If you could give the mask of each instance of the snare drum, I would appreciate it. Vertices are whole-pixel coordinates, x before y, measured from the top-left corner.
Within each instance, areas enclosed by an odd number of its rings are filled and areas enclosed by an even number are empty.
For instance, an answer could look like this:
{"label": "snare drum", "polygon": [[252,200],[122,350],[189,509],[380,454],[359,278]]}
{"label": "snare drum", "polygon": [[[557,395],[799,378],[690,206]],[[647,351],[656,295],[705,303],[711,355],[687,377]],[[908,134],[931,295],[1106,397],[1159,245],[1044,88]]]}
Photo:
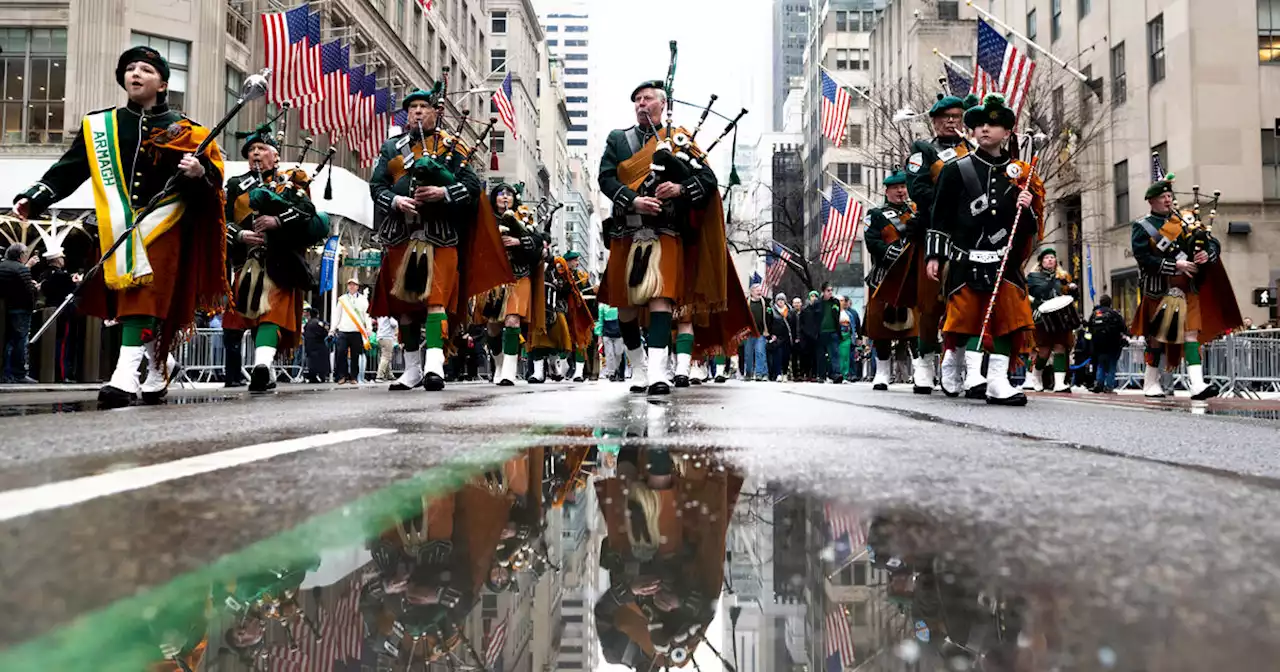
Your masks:
{"label": "snare drum", "polygon": [[1034,321],[1037,328],[1047,333],[1052,334],[1070,333],[1083,324],[1079,313],[1075,310],[1073,297],[1064,295],[1044,301],[1035,312]]}

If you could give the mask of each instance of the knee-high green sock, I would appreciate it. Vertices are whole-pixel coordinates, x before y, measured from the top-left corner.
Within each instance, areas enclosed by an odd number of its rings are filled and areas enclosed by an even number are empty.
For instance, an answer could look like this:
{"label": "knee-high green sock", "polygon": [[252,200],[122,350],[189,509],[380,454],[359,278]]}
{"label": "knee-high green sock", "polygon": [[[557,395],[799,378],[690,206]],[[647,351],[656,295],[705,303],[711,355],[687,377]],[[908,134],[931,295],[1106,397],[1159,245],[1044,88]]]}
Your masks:
{"label": "knee-high green sock", "polygon": [[578,349],[574,351],[574,361],[584,363],[586,360],[586,349]]}
{"label": "knee-high green sock", "polygon": [[158,322],[156,318],[149,316],[126,316],[119,319],[122,329],[122,344],[126,346],[140,346],[153,338],[155,329]]}
{"label": "knee-high green sock", "polygon": [[723,367],[726,363],[726,359],[725,355],[721,354],[714,357],[715,364],[719,367]]}
{"label": "knee-high green sock", "polygon": [[993,354],[1009,356],[1012,354],[1012,337],[1007,335],[1006,336],[994,337],[993,340],[993,347],[992,352]]}
{"label": "knee-high green sock", "polygon": [[447,327],[447,318],[445,313],[428,313],[425,328],[425,344],[428,349],[442,349]]}
{"label": "knee-high green sock", "polygon": [[965,350],[971,352],[982,352],[982,340],[977,336],[972,336],[967,339]]}
{"label": "knee-high green sock", "polygon": [[504,327],[502,334],[502,355],[518,355],[520,350],[520,339],[521,331],[519,327]]}
{"label": "knee-high green sock", "polygon": [[648,344],[649,348],[664,348],[669,347],[671,340],[671,331],[672,321],[670,312],[650,312],[650,322]]}
{"label": "knee-high green sock", "polygon": [[1064,353],[1054,353],[1053,358],[1053,367],[1055,372],[1067,372],[1068,368],[1067,355]]}
{"label": "knee-high green sock", "polygon": [[676,354],[687,354],[692,355],[694,346],[694,334],[678,334],[675,341],[675,350]]}
{"label": "knee-high green sock", "polygon": [[1046,357],[1042,357],[1037,355],[1033,357],[1034,365],[1034,369],[1039,370],[1043,370],[1048,365],[1049,359]]}
{"label": "knee-high green sock", "polygon": [[258,326],[255,335],[255,347],[278,347],[280,330],[279,326],[269,323],[263,323]]}
{"label": "knee-high green sock", "polygon": [[936,339],[916,338],[916,344],[919,356],[923,356],[936,353],[938,351],[939,347]]}
{"label": "knee-high green sock", "polygon": [[1186,342],[1184,345],[1184,358],[1187,365],[1201,365],[1202,363],[1200,348],[1200,344],[1196,342]]}

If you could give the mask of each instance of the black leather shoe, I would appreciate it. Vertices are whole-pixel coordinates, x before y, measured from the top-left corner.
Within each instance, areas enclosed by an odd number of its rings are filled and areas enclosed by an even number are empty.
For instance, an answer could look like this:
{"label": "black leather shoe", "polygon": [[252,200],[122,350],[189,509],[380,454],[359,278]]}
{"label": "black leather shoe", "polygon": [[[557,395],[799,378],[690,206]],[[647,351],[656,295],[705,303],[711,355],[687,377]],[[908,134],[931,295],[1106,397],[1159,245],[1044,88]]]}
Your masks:
{"label": "black leather shoe", "polygon": [[933,391],[933,387],[917,386],[913,386],[913,393],[919,395],[930,395]]}
{"label": "black leather shoe", "polygon": [[882,383],[878,383],[873,386],[873,391],[887,391],[890,387],[886,384]]}
{"label": "black leather shoe", "polygon": [[982,383],[965,390],[964,395],[966,399],[982,399],[986,398],[986,391],[987,387],[986,383]]}
{"label": "black leather shoe", "polygon": [[690,378],[689,383],[694,386],[698,386],[702,385],[704,381],[702,379],[694,378]]}
{"label": "black leather shoe", "polygon": [[1205,400],[1219,396],[1219,387],[1215,384],[1209,384],[1206,388],[1199,393],[1192,396],[1192,400]]}
{"label": "black leather shoe", "polygon": [[99,389],[98,400],[99,408],[103,410],[107,410],[126,407],[130,406],[136,397],[133,394],[112,386],[107,385]]}
{"label": "black leather shoe", "polygon": [[[503,387],[511,387],[515,385],[514,381],[506,379],[502,379],[495,385]],[[532,384],[536,382],[539,383],[542,381],[530,380],[528,382]]]}
{"label": "black leather shoe", "polygon": [[539,378],[535,378],[531,377],[526,381],[530,384],[543,384],[544,380]]}
{"label": "black leather shoe", "polygon": [[1004,398],[986,397],[986,402],[991,405],[1008,406],[1025,406],[1028,402],[1028,398],[1021,391],[1010,397]]}
{"label": "black leather shoe", "polygon": [[714,380],[716,384],[722,384],[726,382],[726,378],[722,375],[717,375]]}
{"label": "black leather shoe", "polygon": [[650,395],[666,395],[670,394],[671,388],[666,382],[657,382],[649,385],[647,392]]}
{"label": "black leather shoe", "polygon": [[276,388],[276,383],[272,378],[270,368],[264,364],[255,366],[251,372],[248,390],[251,393],[264,393],[272,391]]}
{"label": "black leather shoe", "polygon": [[673,380],[674,387],[679,388],[686,388],[690,387],[691,382],[688,376],[680,375],[676,375]]}
{"label": "black leather shoe", "polygon": [[445,382],[442,376],[434,373],[427,373],[424,378],[423,385],[425,390],[431,392],[444,390]]}

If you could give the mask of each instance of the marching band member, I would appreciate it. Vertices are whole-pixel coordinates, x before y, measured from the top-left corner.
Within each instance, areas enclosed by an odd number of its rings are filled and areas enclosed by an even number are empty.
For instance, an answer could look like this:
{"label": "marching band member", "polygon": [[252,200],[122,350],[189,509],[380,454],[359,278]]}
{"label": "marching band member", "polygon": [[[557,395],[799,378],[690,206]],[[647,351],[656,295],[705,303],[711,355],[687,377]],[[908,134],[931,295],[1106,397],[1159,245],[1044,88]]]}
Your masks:
{"label": "marching band member", "polygon": [[[568,266],[578,291],[586,305],[593,322],[598,316],[597,288],[592,285],[590,273],[580,267],[580,253],[571,250],[564,255],[564,259]],[[595,356],[597,342],[593,328],[592,336],[585,342],[574,342],[573,354],[574,362],[573,382],[583,382],[588,374],[587,366],[588,356]],[[596,371],[597,366],[593,366],[591,371]]]}
{"label": "marching band member", "polygon": [[[118,58],[114,77],[130,98],[125,106],[93,111],[85,117],[71,146],[39,181],[14,199],[16,215],[22,219],[38,216],[53,204],[71,195],[85,180],[92,180],[101,252],[105,253],[134,223],[134,217],[176,176],[178,188],[130,232],[131,242],[117,249],[85,288],[78,310],[97,317],[120,320],[124,341],[110,379],[98,392],[99,405],[104,408],[126,407],[140,393],[145,404],[161,403],[177,364],[170,353],[177,334],[192,325],[196,309],[216,310],[227,295],[222,174],[223,156],[214,142],[199,156],[191,155],[209,131],[166,105],[170,66],[154,48],[136,45]],[[138,369],[144,358],[148,360],[147,377],[139,384]]]}
{"label": "marching band member", "polygon": [[1221,257],[1221,244],[1211,235],[1210,227],[1197,220],[1194,212],[1179,213],[1176,209],[1171,175],[1152,184],[1144,194],[1152,211],[1131,224],[1131,249],[1139,268],[1142,291],[1141,302],[1131,326],[1132,333],[1146,338],[1144,393],[1147,397],[1165,397],[1160,380],[1160,365],[1162,356],[1171,370],[1185,357],[1192,398],[1200,400],[1218,396],[1218,387],[1204,380],[1200,346],[1241,325],[1243,321]]}
{"label": "marching band member", "polygon": [[572,351],[575,343],[589,341],[594,324],[587,306],[578,289],[573,275],[565,258],[551,255],[549,243],[546,247],[548,258],[544,265],[545,277],[543,294],[540,298],[544,309],[544,319],[531,324],[530,355],[534,364],[534,371],[529,381],[536,384],[544,382],[546,377],[545,366],[547,358]]}
{"label": "marching band member", "polygon": [[502,386],[514,386],[517,377],[522,325],[531,324],[534,315],[533,290],[535,284],[542,285],[541,277],[543,241],[533,226],[524,226],[530,222],[528,208],[521,205],[517,187],[504,183],[497,186],[489,196],[502,238],[502,242],[516,282],[504,288],[491,291],[486,311],[491,352],[494,356],[498,373],[494,377],[495,384]]}
{"label": "marching band member", "polygon": [[[401,105],[407,114],[406,131],[384,143],[369,184],[381,226],[379,233],[387,250],[383,255],[370,312],[377,316],[390,315],[398,318],[405,355],[405,371],[389,389],[402,392],[421,385],[430,392],[444,389],[444,346],[448,333],[448,315],[458,316],[472,298],[514,281],[487,198],[481,198],[481,182],[467,162],[470,152],[456,135],[438,127],[444,98],[444,83],[438,83],[431,92],[417,90],[407,95]],[[425,324],[425,358],[423,331]]]}
{"label": "marching band member", "polygon": [[[918,333],[917,355],[913,362],[914,392],[928,394],[933,388],[933,354],[938,351],[938,327],[945,311],[939,282],[925,271],[926,259],[925,231],[930,227],[938,180],[943,167],[969,154],[972,150],[961,131],[965,111],[979,103],[972,95],[964,100],[954,96],[940,96],[929,112],[935,137],[914,141],[906,166],[908,193],[917,210],[914,217],[916,224],[910,227],[908,241],[916,244],[900,273],[901,280],[894,283],[905,301],[911,289],[915,289],[916,325]],[[958,347],[944,351],[942,363],[942,384],[944,392],[953,397],[959,393],[963,372],[963,357]]]}
{"label": "marching band member", "polygon": [[[633,369],[632,391],[659,395],[671,392],[667,366],[674,314],[680,318],[676,326],[677,382],[687,385],[692,360],[695,321],[705,325],[717,312],[741,321],[742,317],[729,310],[731,290],[727,278],[734,275],[726,243],[723,211],[715,174],[700,158],[706,157],[683,128],[663,129],[659,121],[667,107],[666,83],[657,80],[640,83],[631,94],[637,125],[610,132],[600,166],[599,181],[602,192],[613,200],[613,214],[604,227],[610,247],[609,263],[600,285],[600,299],[618,308],[624,341]],[[648,313],[648,353],[641,349],[640,323]],[[667,178],[677,170],[689,176],[678,182]]]}
{"label": "marching band member", "polygon": [[[1023,388],[1044,391],[1040,373],[1049,362],[1050,352],[1053,356],[1054,386],[1053,393],[1071,393],[1071,386],[1067,381],[1069,361],[1068,354],[1074,346],[1074,328],[1056,328],[1037,322],[1033,331],[1036,350],[1033,364],[1029,368]],[[1057,262],[1056,251],[1046,246],[1039,254],[1036,270],[1027,275],[1027,285],[1033,309],[1038,309],[1048,301],[1064,296],[1073,296],[1078,288],[1069,275]],[[1065,310],[1074,311],[1076,307],[1072,303]]]}
{"label": "marching band member", "polygon": [[[968,109],[963,119],[974,132],[979,149],[941,169],[927,237],[929,277],[941,278],[941,265],[950,252],[946,286],[948,297],[943,331],[949,345],[962,344],[965,349],[965,390],[967,398],[985,398],[989,404],[1025,406],[1028,398],[1009,384],[1008,375],[1011,354],[1019,351],[1023,337],[1034,324],[1021,267],[1042,235],[1043,187],[1028,165],[1012,158],[1005,146],[1017,118],[1000,94],[990,94],[981,105]],[[987,378],[983,381],[981,370],[984,351],[990,353]],[[1003,277],[998,277],[1006,250],[1008,255]],[[982,341],[983,330],[992,337],[991,346]],[[998,296],[987,323],[987,308]],[[1031,179],[1027,188],[1022,187],[1025,177]]]}
{"label": "marching band member", "polygon": [[278,348],[289,350],[301,344],[302,306],[304,295],[314,282],[306,255],[306,250],[324,238],[329,230],[327,219],[318,214],[310,198],[310,176],[300,168],[279,170],[279,149],[268,124],[245,135],[241,154],[250,164],[250,172],[230,179],[227,184],[226,219],[234,237],[229,253],[237,272],[232,307],[224,315],[223,330],[255,330],[255,352],[249,392],[266,392],[276,387],[272,365]]}
{"label": "marching band member", "polygon": [[[884,206],[870,210],[867,217],[864,241],[872,260],[872,268],[867,278],[867,288],[871,294],[867,302],[865,322],[866,335],[872,340],[876,362],[876,372],[873,382],[873,390],[887,390],[891,379],[893,340],[914,339],[918,333],[916,293],[900,291],[905,281],[914,279],[914,267],[911,256],[903,257],[904,252],[913,256],[916,252],[909,247],[916,210],[907,200],[908,191],[906,174],[896,171],[883,180],[886,202]],[[916,392],[927,393],[932,392],[932,377],[926,385],[923,380],[915,381]]]}

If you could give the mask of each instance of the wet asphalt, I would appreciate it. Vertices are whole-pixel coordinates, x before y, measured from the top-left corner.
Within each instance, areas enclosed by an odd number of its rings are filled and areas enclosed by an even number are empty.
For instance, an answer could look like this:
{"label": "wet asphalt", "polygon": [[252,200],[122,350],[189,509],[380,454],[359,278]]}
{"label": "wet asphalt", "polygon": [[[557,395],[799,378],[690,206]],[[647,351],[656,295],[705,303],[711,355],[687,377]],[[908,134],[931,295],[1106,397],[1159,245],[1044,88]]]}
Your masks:
{"label": "wet asphalt", "polygon": [[[445,464],[473,468],[529,446],[598,445],[601,432],[619,444],[708,451],[773,490],[858,511],[880,553],[946,559],[950,578],[1029,600],[1050,656],[1024,669],[1269,670],[1280,657],[1280,426],[1274,403],[1225,400],[1207,404],[1084,395],[1035,395],[1027,408],[1011,409],[896,388],[879,394],[865,384],[829,385],[734,382],[684,390],[663,399],[629,395],[621,384],[589,383],[498,388],[478,383],[453,385],[442,393],[388,393],[383,387],[289,388],[266,398],[212,391],[177,393],[167,406],[94,411],[91,393],[0,394],[0,493],[274,441],[355,428],[394,429],[394,434],[289,454],[0,522],[0,648],[17,647],[148,589],[154,589],[401,481]],[[911,636],[881,634],[863,669],[930,669]],[[885,532],[874,521],[909,520]]]}

